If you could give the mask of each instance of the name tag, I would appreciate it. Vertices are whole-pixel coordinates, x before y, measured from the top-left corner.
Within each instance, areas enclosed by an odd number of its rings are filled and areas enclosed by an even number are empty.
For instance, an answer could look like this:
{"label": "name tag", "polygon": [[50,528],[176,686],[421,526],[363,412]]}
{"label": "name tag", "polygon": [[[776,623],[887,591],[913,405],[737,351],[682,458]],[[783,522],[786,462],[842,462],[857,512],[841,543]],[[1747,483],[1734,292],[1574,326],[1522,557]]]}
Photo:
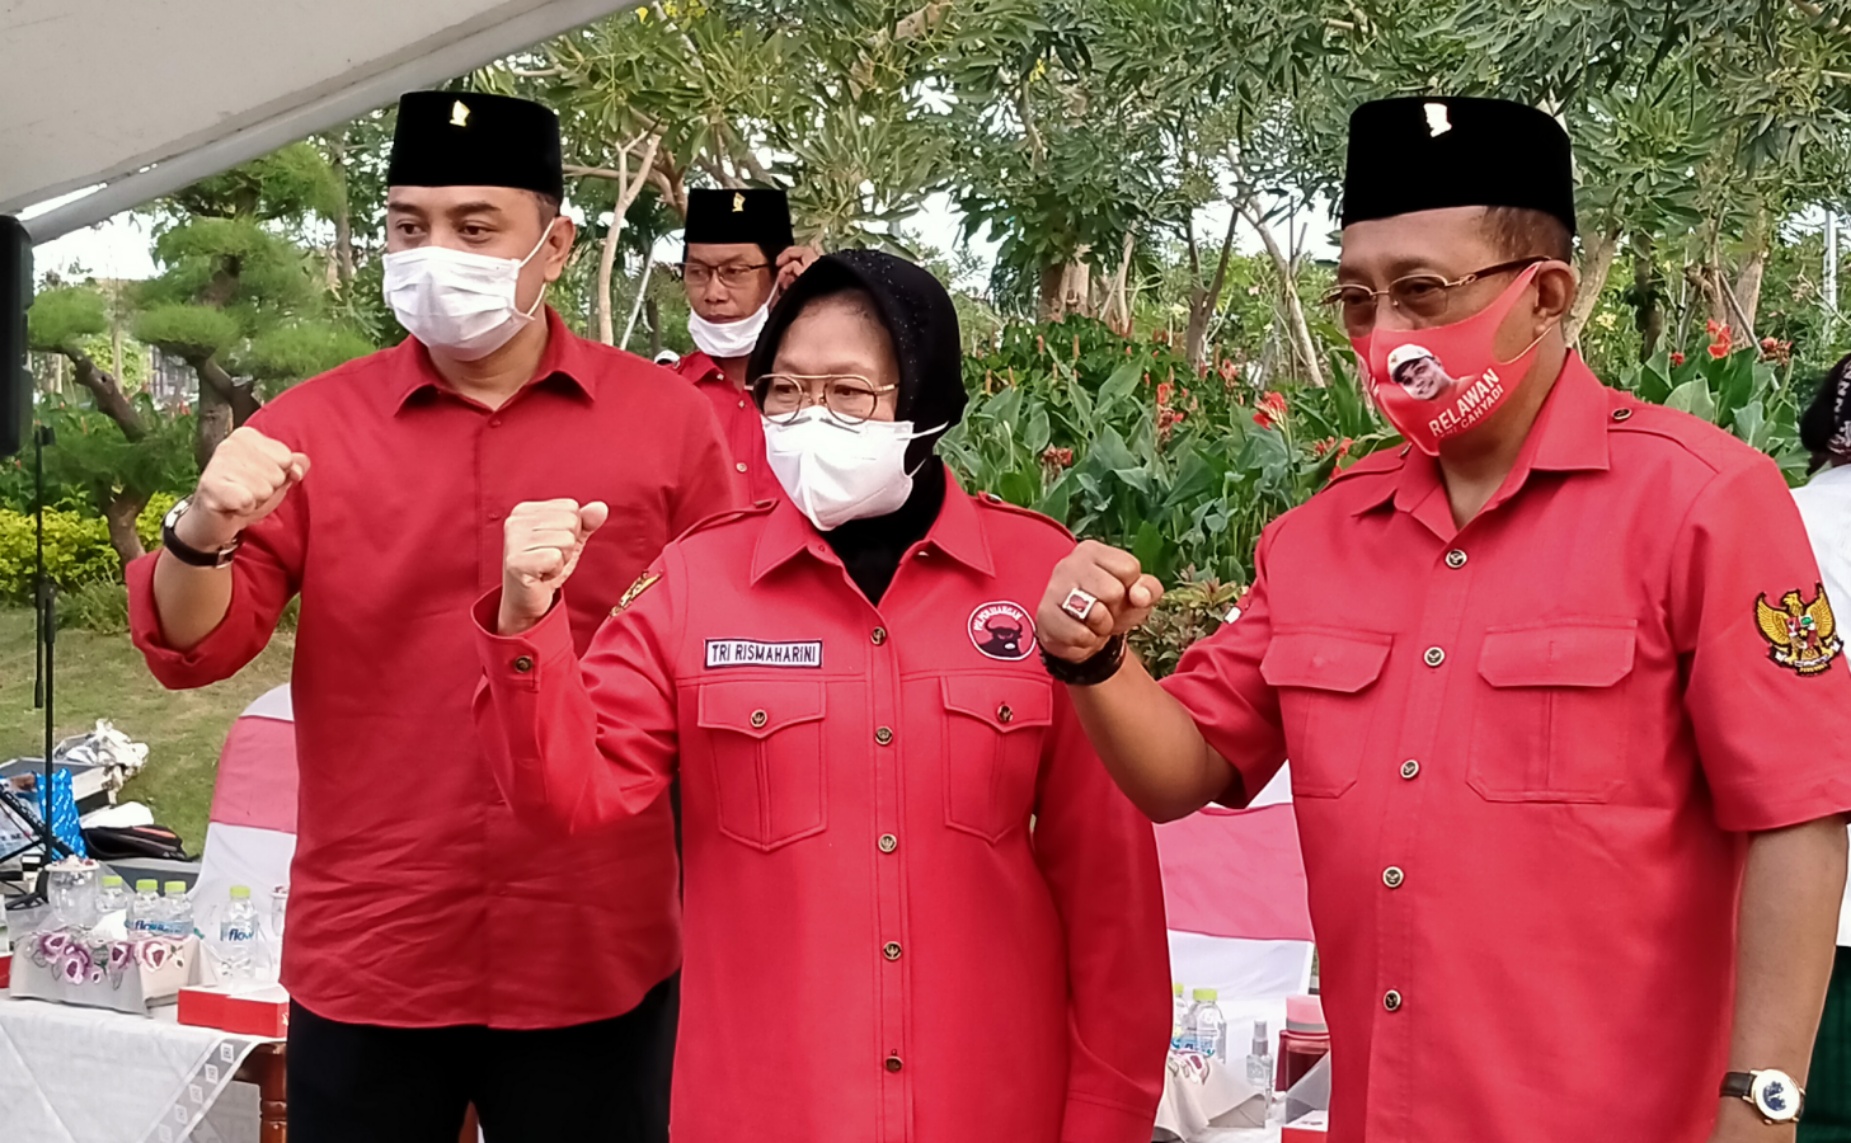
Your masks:
{"label": "name tag", "polygon": [[818,669],[822,666],[822,641],[784,642],[764,642],[728,639],[709,639],[705,643],[707,669],[751,666]]}

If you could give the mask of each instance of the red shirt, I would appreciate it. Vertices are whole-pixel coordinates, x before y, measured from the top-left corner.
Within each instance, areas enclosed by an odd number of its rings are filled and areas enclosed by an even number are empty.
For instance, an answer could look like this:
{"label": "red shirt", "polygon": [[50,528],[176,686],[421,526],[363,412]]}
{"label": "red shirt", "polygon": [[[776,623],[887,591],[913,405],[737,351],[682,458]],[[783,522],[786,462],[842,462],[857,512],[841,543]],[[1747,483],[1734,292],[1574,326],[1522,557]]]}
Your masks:
{"label": "red shirt", "polygon": [[621,1015],[678,966],[677,862],[668,805],[654,806],[606,834],[574,839],[527,831],[503,802],[478,745],[468,706],[479,676],[468,608],[501,579],[503,515],[520,500],[559,497],[607,500],[612,519],[588,544],[569,634],[583,646],[625,585],[681,530],[734,504],[711,414],[699,400],[636,357],[577,338],[549,311],[550,342],[532,384],[495,412],[447,390],[415,340],[367,357],[286,391],[254,417],[251,425],[311,457],[312,472],[272,515],[249,530],[235,560],[232,610],[209,638],[184,654],[164,645],[151,597],[152,556],[129,568],[133,633],[155,675],[169,687],[195,687],[231,676],[263,648],[288,598],[303,595],[292,677],[299,759],[299,819],[283,977],[293,996],[317,1014],[340,1021],[398,1026],[485,1025],[514,1029],[563,1026]]}
{"label": "red shirt", "polygon": [[695,388],[710,401],[730,451],[732,468],[736,475],[736,485],[744,502],[749,503],[784,498],[784,491],[767,463],[762,417],[751,395],[741,390],[728,379],[715,361],[703,352],[696,351],[678,361],[674,371],[694,382]]}
{"label": "red shirt", "polygon": [[1263,533],[1255,583],[1238,619],[1190,651],[1166,685],[1255,792],[1289,753],[1333,1049],[1332,1143],[1599,1139],[1699,1143],[1714,1124],[1732,1020],[1736,908],[1747,834],[1851,810],[1851,746],[1808,715],[1851,708],[1851,685],[1831,637],[1800,673],[1756,618],[1758,596],[1778,607],[1794,591],[1801,611],[1818,596],[1818,573],[1785,485],[1769,459],[1695,418],[1607,390],[1574,358],[1554,388],[1507,481],[1478,517],[1456,529],[1435,461],[1406,451],[1373,455]]}
{"label": "red shirt", "polygon": [[[672,1122],[678,1143],[850,1141],[857,1143],[1147,1143],[1162,1087],[1168,1022],[1166,937],[1152,828],[1115,789],[1035,656],[1031,607],[1072,539],[1047,519],[951,490],[930,535],[909,553],[878,608],[858,592],[822,538],[786,499],[713,523],[671,546],[580,663],[558,613],[519,638],[480,637],[489,682],[476,711],[505,789],[516,806],[584,831],[650,811],[679,773],[684,816],[686,955]],[[477,616],[493,625],[494,596]]]}

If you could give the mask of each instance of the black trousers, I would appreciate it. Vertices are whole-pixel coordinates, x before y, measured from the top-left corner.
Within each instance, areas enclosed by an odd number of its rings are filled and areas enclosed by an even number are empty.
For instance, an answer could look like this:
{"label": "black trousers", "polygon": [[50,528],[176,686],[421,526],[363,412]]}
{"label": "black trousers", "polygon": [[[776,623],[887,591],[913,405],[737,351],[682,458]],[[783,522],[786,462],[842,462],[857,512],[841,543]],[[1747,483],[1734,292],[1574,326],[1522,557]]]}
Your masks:
{"label": "black trousers", "polygon": [[559,1029],[512,1031],[476,1026],[406,1029],[340,1023],[322,1018],[298,1004],[292,1006],[287,1053],[288,1117],[291,1143],[457,1143],[468,1105],[474,1104],[487,1143],[666,1143],[670,1074],[678,1009],[678,976],[652,990],[635,1010],[617,1018]]}

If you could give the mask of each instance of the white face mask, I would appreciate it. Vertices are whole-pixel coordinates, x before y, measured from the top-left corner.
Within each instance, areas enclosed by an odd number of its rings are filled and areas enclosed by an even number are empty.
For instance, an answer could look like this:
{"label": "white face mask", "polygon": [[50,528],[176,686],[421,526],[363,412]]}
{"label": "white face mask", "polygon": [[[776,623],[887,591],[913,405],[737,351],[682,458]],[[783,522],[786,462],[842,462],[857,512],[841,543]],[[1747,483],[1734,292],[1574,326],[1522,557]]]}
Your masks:
{"label": "white face mask", "polygon": [[747,318],[729,322],[710,322],[691,310],[688,321],[688,330],[696,346],[714,360],[726,360],[742,358],[750,355],[769,316],[771,302],[767,302]]}
{"label": "white face mask", "polygon": [[911,441],[931,434],[914,432],[911,421],[866,421],[850,427],[830,418],[826,410],[812,406],[787,423],[764,421],[768,464],[793,502],[818,529],[827,532],[849,521],[884,515],[903,507],[913,488],[913,474],[905,470],[905,449]]}
{"label": "white face mask", "polygon": [[524,259],[500,258],[433,245],[386,254],[384,261],[384,296],[402,325],[425,346],[464,361],[478,360],[502,347],[533,319],[545,296],[544,285],[529,310],[521,311],[516,300],[520,272],[542,248],[553,230],[550,224],[533,251]]}

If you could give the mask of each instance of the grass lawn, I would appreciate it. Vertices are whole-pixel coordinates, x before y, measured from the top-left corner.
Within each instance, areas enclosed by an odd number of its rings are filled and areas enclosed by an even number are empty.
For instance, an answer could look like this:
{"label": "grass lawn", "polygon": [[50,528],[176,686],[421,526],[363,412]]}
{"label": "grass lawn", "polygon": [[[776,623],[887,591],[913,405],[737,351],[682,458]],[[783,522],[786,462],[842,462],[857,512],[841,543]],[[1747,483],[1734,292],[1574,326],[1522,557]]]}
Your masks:
{"label": "grass lawn", "polygon": [[[154,680],[126,635],[99,635],[85,630],[59,630],[56,645],[56,730],[59,738],[89,731],[98,719],[109,719],[126,735],[151,747],[147,766],[120,796],[149,804],[158,822],[176,830],[194,854],[203,842],[217,757],[232,721],[257,696],[287,680],[294,633],[280,631],[267,650],[233,679],[202,690],[169,693]],[[29,609],[0,608],[0,759],[42,754],[43,712],[33,708],[34,670],[33,614]]]}

